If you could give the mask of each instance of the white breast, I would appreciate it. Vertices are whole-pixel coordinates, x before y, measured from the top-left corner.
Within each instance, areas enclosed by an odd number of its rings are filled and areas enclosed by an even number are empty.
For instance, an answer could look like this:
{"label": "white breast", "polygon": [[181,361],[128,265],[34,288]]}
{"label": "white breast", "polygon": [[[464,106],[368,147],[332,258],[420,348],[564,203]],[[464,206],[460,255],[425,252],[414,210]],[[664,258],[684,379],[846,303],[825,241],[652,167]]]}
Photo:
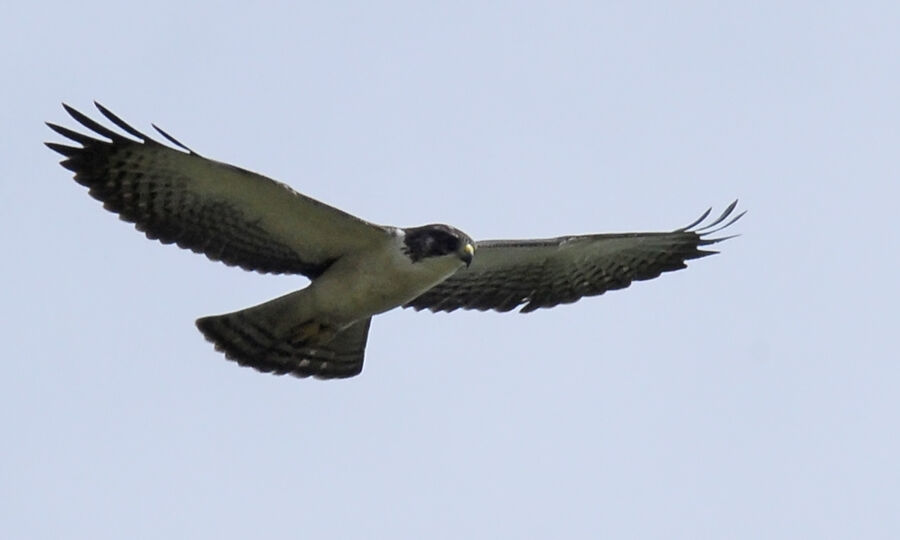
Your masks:
{"label": "white breast", "polygon": [[455,254],[424,259],[414,263],[402,252],[403,238],[401,231],[386,243],[341,259],[310,285],[309,292],[319,311],[337,324],[344,324],[395,308],[413,299],[458,271],[464,264]]}

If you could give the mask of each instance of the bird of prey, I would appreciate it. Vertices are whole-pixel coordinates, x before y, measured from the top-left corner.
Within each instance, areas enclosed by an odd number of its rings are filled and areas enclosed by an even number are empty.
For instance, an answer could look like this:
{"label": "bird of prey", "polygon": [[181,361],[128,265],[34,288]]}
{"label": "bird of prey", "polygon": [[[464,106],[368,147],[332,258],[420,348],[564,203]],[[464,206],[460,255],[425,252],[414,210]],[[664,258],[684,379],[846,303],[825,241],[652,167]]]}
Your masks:
{"label": "bird of prey", "polygon": [[353,377],[361,372],[371,317],[400,306],[441,312],[466,309],[531,312],[629,286],[632,281],[653,279],[664,272],[685,268],[685,261],[716,253],[702,248],[731,237],[710,237],[738,220],[744,213],[735,214],[736,200],[717,218],[706,223],[710,210],[686,227],[669,232],[579,235],[545,239],[476,241],[452,226],[437,224],[406,228],[373,224],[298,193],[286,185],[250,171],[202,157],[154,125],[171,146],[160,143],[131,126],[97,102],[100,113],[120,131],[109,128],[64,104],[65,111],[92,134],[88,135],[48,122],[49,128],[78,145],[49,142],[47,146],[65,157],[60,165],[74,172],[74,179],[89,189],[89,194],[150,238],[205,254],[208,258],[262,273],[305,275],[312,282],[305,288],[243,310],[197,319],[197,327],[228,359],[263,372],[328,379]]}

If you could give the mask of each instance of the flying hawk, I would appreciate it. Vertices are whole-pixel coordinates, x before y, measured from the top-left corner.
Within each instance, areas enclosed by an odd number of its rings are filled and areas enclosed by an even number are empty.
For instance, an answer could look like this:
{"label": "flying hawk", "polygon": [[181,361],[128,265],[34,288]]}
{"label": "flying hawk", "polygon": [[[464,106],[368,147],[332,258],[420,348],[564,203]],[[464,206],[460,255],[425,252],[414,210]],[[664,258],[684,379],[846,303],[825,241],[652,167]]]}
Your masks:
{"label": "flying hawk", "polygon": [[90,195],[151,238],[205,254],[208,258],[262,273],[302,274],[312,281],[308,287],[244,310],[197,320],[197,327],[227,358],[260,371],[304,377],[345,378],[361,373],[371,317],[400,306],[447,312],[460,309],[508,311],[521,306],[524,313],[627,287],[632,281],[653,279],[664,272],[685,268],[685,261],[716,253],[701,248],[731,237],[709,237],[737,221],[744,213],[734,214],[736,200],[717,218],[704,225],[710,210],[686,227],[668,232],[581,235],[547,239],[476,241],[452,226],[436,224],[407,228],[375,225],[298,193],[286,185],[243,169],[202,157],[154,125],[153,127],[176,148],[162,144],[134,128],[96,102],[101,114],[130,138],[63,104],[66,111],[94,137],[48,122],[49,128],[79,145],[45,144],[66,158],[60,164],[75,173],[74,180],[88,188]]}

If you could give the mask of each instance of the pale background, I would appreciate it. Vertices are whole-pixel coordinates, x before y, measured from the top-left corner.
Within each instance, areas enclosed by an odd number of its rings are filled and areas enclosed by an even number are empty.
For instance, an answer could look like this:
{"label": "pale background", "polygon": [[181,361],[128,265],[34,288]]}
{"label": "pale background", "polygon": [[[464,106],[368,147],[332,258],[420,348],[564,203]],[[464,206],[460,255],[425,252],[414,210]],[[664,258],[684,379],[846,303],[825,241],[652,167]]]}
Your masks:
{"label": "pale background", "polygon": [[[10,2],[1,18],[0,233],[4,247],[0,380],[0,535],[4,538],[900,538],[900,371],[897,354],[900,142],[900,8],[896,2],[669,2],[337,3]],[[91,200],[42,141],[59,140],[42,121],[74,125],[58,104],[63,100],[90,113],[96,98],[142,130],[154,121],[202,154],[283,179],[297,189],[373,221],[403,226],[447,221],[479,239],[676,228],[738,196],[748,213],[718,256],[694,262],[691,269],[573,305],[529,315],[395,311],[374,320],[363,376],[338,383],[273,377],[227,363],[193,327],[194,318],[250,306],[306,284],[302,277],[260,277],[147,241]]]}

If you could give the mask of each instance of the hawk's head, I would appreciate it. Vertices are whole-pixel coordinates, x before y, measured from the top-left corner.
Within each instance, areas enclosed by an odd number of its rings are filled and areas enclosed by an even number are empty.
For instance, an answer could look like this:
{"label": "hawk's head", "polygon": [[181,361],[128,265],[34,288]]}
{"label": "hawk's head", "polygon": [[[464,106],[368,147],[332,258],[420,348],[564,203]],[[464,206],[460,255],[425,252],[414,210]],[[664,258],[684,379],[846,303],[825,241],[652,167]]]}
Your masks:
{"label": "hawk's head", "polygon": [[453,227],[441,224],[432,224],[423,226],[404,229],[404,251],[414,263],[427,258],[454,255],[464,262],[467,266],[471,264],[476,244],[468,235]]}

